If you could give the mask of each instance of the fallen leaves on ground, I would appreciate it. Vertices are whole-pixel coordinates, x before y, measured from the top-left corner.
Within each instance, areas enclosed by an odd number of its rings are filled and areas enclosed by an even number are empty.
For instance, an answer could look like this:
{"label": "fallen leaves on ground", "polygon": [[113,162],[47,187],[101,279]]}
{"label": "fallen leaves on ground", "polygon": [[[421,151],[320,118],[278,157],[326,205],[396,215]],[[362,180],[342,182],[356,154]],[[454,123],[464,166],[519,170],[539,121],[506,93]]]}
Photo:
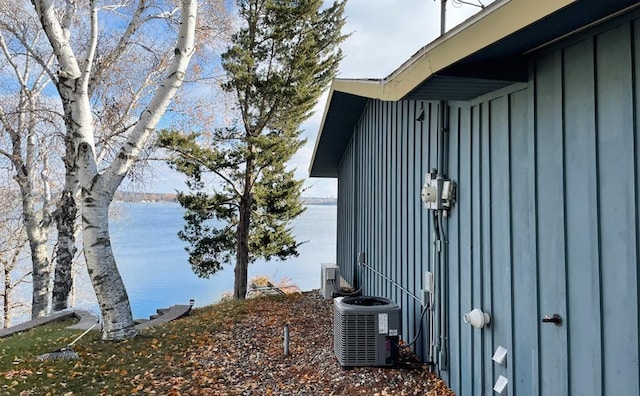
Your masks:
{"label": "fallen leaves on ground", "polygon": [[[191,347],[187,352],[187,359],[195,365],[191,378],[198,381],[199,391],[193,394],[218,394],[337,395],[359,394],[374,395],[411,395],[416,394],[453,395],[447,386],[409,353],[405,353],[401,362],[407,368],[358,368],[343,370],[339,365],[333,353],[332,303],[323,300],[317,293],[308,293],[303,295],[280,298],[263,298],[247,302],[249,314],[240,321],[229,325],[227,329],[208,334],[206,343]],[[283,333],[285,324],[289,330],[289,356],[284,356]]]}
{"label": "fallen leaves on ground", "polygon": [[[0,373],[1,391],[11,394],[37,395],[46,394],[85,394],[128,395],[132,394],[187,395],[407,395],[454,396],[453,392],[409,351],[403,351],[399,364],[392,368],[361,367],[345,370],[341,368],[333,352],[332,302],[323,300],[317,291],[283,297],[267,297],[238,302],[226,302],[193,311],[190,316],[168,324],[149,329],[133,340],[117,343],[100,341],[97,334],[75,345],[81,360],[70,361],[42,362],[25,358]],[[283,331],[285,323],[289,330],[289,356],[284,356]],[[35,356],[43,351],[34,351]]]}

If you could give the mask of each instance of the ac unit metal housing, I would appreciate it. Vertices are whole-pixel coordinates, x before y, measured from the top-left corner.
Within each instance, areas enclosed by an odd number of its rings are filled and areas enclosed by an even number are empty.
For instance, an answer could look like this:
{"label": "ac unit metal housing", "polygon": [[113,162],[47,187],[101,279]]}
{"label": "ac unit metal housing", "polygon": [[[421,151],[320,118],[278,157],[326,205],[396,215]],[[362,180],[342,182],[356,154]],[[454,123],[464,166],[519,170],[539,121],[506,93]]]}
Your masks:
{"label": "ac unit metal housing", "polygon": [[384,366],[393,365],[397,360],[399,353],[398,343],[401,333],[401,308],[391,300],[381,297],[361,296],[359,297],[339,297],[334,300],[334,352],[341,366],[345,367],[366,366]]}

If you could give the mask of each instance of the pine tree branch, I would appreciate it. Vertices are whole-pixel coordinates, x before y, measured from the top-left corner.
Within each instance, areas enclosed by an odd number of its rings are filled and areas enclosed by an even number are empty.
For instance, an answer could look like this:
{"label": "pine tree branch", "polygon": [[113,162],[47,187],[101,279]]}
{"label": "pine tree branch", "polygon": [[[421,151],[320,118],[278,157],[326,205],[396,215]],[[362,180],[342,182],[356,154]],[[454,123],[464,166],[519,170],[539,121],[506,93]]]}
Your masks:
{"label": "pine tree branch", "polygon": [[[184,158],[202,166],[219,177],[232,189],[236,196],[241,196],[239,189],[230,177],[229,177],[217,169],[210,167],[199,157],[185,150],[181,150],[179,146],[175,146],[170,148],[173,152],[174,151]],[[236,166],[239,164],[230,164],[231,168]]]}

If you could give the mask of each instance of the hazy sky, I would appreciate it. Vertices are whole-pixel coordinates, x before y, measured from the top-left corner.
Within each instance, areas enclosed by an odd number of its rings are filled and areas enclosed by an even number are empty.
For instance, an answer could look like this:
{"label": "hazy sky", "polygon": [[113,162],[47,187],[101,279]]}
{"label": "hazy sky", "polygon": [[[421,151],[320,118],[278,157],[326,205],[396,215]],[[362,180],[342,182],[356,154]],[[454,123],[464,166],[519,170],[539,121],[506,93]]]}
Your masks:
{"label": "hazy sky", "polygon": [[[347,21],[344,32],[352,34],[342,45],[344,58],[340,65],[339,78],[385,78],[421,48],[438,37],[440,29],[440,10],[441,0],[348,0],[346,8]],[[293,159],[291,164],[297,168],[298,177],[307,179],[309,165],[327,98],[326,94],[319,99],[314,116],[303,124],[304,136],[308,138],[308,144],[301,149]],[[481,8],[468,5],[463,5],[457,1],[449,0],[447,4],[447,31],[473,14],[479,12]],[[309,197],[337,197],[336,179],[328,179],[312,178],[307,181],[308,190],[302,195]],[[156,178],[154,191],[163,192],[172,192],[185,189],[178,175],[168,173]],[[494,0],[481,0],[484,5],[490,4]],[[478,4],[478,0],[469,0],[466,2]]]}

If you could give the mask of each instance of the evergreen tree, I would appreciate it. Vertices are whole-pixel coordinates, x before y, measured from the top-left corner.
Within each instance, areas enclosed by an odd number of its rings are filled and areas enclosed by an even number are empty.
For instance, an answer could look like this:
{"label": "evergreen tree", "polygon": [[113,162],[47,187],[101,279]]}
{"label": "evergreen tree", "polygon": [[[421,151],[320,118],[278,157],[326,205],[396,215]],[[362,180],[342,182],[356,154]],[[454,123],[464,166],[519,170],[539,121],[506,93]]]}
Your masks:
{"label": "evergreen tree", "polygon": [[[179,193],[179,201],[185,209],[185,226],[178,236],[188,243],[189,260],[195,273],[202,277],[210,276],[235,260],[234,299],[243,299],[246,293],[248,264],[259,257],[284,259],[297,254],[300,243],[295,240],[289,224],[304,211],[300,198],[303,181],[295,178],[293,170],[287,170],[286,164],[305,142],[301,137],[300,125],[310,116],[318,98],[335,75],[342,55],[338,45],[347,37],[341,33],[344,22],[344,2],[337,1],[325,8],[321,0],[238,0],[242,28],[232,37],[232,44],[222,56],[222,65],[229,78],[223,87],[236,98],[238,121],[230,127],[216,129],[211,133],[185,134],[170,130],[162,134],[158,144],[175,153],[169,163],[187,176],[190,193]],[[209,183],[205,175],[215,175],[215,183]]]}

